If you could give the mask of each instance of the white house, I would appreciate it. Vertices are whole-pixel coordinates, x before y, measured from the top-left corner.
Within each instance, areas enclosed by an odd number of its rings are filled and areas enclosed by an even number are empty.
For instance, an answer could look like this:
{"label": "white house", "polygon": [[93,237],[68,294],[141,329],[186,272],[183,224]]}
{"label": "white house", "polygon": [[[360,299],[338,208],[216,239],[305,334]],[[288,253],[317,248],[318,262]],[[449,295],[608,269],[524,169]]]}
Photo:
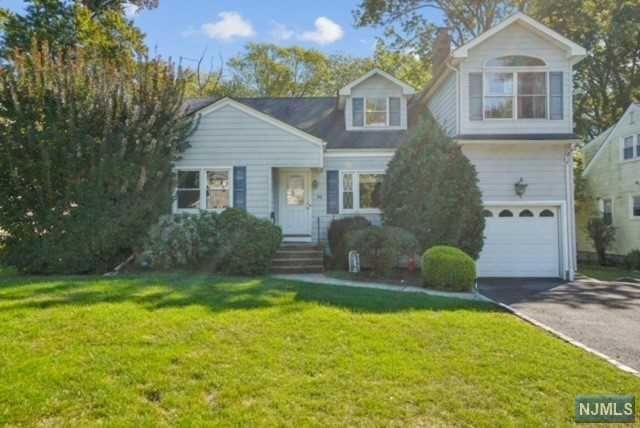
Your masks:
{"label": "white house", "polygon": [[[576,268],[571,146],[578,141],[573,133],[572,90],[572,67],[586,55],[584,49],[523,14],[518,14],[450,53],[447,32],[438,36],[432,85],[420,92],[383,71],[373,70],[340,90],[338,97],[292,98],[254,98],[194,100],[189,110],[200,117],[200,125],[191,139],[191,146],[177,164],[178,184],[174,206],[176,212],[202,209],[221,210],[230,206],[240,207],[259,217],[271,218],[282,227],[286,241],[323,242],[332,218],[361,214],[380,223],[378,192],[387,165],[397,148],[405,142],[423,110],[428,108],[448,134],[454,138],[477,168],[487,219],[485,247],[478,262],[479,275],[494,277],[573,277]],[[526,184],[524,193],[516,191],[516,183]]]}

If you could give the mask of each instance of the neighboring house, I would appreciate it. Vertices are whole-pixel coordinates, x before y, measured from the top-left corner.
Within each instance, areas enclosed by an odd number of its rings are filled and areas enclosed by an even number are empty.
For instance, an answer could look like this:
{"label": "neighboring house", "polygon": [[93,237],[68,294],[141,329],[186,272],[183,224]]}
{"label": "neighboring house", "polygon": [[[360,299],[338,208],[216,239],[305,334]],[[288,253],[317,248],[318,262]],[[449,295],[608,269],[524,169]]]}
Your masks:
{"label": "neighboring house", "polygon": [[[602,216],[605,221],[616,228],[616,240],[608,251],[615,256],[623,256],[635,249],[640,249],[640,104],[632,103],[618,122],[597,137],[583,148],[585,167],[583,175],[587,180],[590,196],[594,198],[595,206],[591,212]],[[586,230],[586,225],[590,213],[584,213],[579,220],[578,249],[585,258],[590,258],[595,252]]]}
{"label": "neighboring house", "polygon": [[[178,184],[175,212],[202,209],[220,210],[230,206],[242,207],[258,217],[271,218],[282,227],[286,241],[318,242],[326,240],[328,226],[334,218],[361,214],[376,223],[381,223],[379,192],[386,168],[396,149],[407,140],[423,112],[429,109],[449,135],[454,138],[477,168],[487,216],[485,247],[478,262],[479,276],[574,277],[575,261],[571,147],[578,141],[573,132],[572,89],[572,67],[586,55],[584,49],[521,13],[516,15],[451,53],[448,32],[440,32],[435,48],[433,83],[419,94],[413,88],[381,70],[373,70],[340,90],[337,97],[301,98],[254,98],[193,100],[188,108],[200,116],[200,123],[183,158],[177,164]],[[518,195],[515,188],[527,190]]]}

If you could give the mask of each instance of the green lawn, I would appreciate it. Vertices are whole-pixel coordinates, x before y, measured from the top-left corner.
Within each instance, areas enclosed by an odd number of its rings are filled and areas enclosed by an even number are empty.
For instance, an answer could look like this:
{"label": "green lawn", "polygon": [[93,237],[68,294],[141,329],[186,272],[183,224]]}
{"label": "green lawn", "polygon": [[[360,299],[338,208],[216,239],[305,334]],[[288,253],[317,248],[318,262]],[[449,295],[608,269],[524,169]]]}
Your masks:
{"label": "green lawn", "polygon": [[584,265],[580,264],[579,270],[583,275],[603,281],[614,281],[623,278],[640,278],[640,272],[627,270],[623,267],[607,267],[596,265]]}
{"label": "green lawn", "polygon": [[493,426],[500,425],[571,425],[575,395],[598,393],[629,393],[640,397],[640,379],[624,373],[597,358],[567,344],[491,306],[410,294],[303,284],[271,279],[239,279],[176,274],[116,278],[38,278],[0,277],[0,425],[91,426],[100,423],[113,426],[222,425],[428,426],[455,425]]}

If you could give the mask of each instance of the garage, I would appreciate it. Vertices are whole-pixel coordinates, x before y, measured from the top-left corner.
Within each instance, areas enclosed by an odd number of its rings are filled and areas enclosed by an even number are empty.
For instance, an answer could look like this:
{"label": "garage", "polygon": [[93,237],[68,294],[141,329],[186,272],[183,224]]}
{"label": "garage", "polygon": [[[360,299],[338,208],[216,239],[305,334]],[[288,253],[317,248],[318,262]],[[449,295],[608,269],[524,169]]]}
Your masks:
{"label": "garage", "polygon": [[560,277],[559,225],[558,221],[559,215],[557,207],[549,207],[505,206],[503,207],[487,207],[484,212],[486,222],[484,247],[477,263],[479,277]]}

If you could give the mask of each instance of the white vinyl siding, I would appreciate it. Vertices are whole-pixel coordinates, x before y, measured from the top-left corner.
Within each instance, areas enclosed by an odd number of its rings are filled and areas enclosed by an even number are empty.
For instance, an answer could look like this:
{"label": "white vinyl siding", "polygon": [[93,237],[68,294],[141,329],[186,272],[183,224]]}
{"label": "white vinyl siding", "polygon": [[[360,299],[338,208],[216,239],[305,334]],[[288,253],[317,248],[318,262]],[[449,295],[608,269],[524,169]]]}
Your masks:
{"label": "white vinyl siding", "polygon": [[436,120],[447,135],[452,136],[456,135],[457,131],[456,107],[457,105],[456,99],[457,95],[456,88],[456,78],[455,73],[452,73],[443,84],[441,88],[432,96],[428,103],[428,107]]}
{"label": "white vinyl siding", "polygon": [[287,167],[306,167],[317,168],[322,166],[323,160],[322,147],[273,124],[251,115],[232,105],[227,105],[202,117],[198,128],[189,139],[191,146],[175,164],[176,169],[194,169],[207,168],[217,165],[246,167],[246,203],[248,212],[261,218],[269,218],[272,210],[272,168]]}

